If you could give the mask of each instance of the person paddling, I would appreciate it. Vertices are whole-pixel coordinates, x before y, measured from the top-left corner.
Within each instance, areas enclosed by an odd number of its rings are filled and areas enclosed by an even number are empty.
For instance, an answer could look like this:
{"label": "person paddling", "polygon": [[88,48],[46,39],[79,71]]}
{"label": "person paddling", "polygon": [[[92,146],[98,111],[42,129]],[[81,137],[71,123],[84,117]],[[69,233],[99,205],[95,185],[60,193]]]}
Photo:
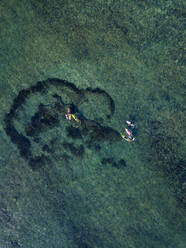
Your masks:
{"label": "person paddling", "polygon": [[134,141],[135,139],[133,135],[132,130],[133,128],[134,130],[135,126],[134,122],[128,121],[126,121],[126,122],[128,126],[128,128],[125,128],[125,130],[126,134],[121,134],[121,137],[127,141]]}
{"label": "person paddling", "polygon": [[131,121],[129,121],[127,120],[126,122],[129,128],[130,126],[132,129],[135,128],[135,123]]}
{"label": "person paddling", "polygon": [[67,111],[67,113],[65,113],[65,116],[67,120],[71,120],[72,118],[71,110],[68,106]]}

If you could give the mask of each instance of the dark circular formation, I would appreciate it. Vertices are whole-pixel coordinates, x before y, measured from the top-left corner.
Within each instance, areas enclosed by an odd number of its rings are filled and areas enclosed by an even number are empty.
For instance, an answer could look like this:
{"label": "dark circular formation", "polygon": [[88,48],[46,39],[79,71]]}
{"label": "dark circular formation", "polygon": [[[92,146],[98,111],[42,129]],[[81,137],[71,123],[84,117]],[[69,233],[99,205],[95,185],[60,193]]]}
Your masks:
{"label": "dark circular formation", "polygon": [[[40,168],[60,156],[67,162],[72,156],[78,159],[82,159],[85,152],[85,147],[92,148],[98,153],[101,147],[99,143],[104,141],[113,142],[120,140],[120,134],[112,128],[106,125],[107,120],[113,117],[115,109],[115,105],[113,100],[109,94],[103,90],[98,88],[94,89],[89,88],[85,89],[79,89],[72,83],[60,79],[52,78],[45,81],[39,82],[35,85],[27,89],[21,90],[18,95],[14,100],[10,110],[5,116],[5,131],[19,150],[21,156],[28,162],[32,169]],[[76,114],[80,122],[70,121],[65,120],[65,114],[68,106],[72,112]],[[113,162],[107,159],[103,158],[102,164]],[[125,163],[120,160],[118,167]],[[114,167],[117,167],[117,163],[113,161]]]}

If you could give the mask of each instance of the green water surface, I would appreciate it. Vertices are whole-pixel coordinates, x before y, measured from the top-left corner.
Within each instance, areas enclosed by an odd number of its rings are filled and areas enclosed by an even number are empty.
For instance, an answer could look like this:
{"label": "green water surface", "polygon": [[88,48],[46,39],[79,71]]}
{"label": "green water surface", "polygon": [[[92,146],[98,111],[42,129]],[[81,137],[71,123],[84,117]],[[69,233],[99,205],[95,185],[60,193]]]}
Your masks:
{"label": "green water surface", "polygon": [[[185,103],[184,92],[185,88],[184,27],[185,8],[183,0],[169,0],[145,1],[125,0],[108,1],[98,0],[93,1],[49,0],[31,1],[21,0],[1,0],[0,5],[0,166],[0,248],[44,248],[186,248],[185,207],[186,202],[185,159]],[[86,95],[87,99],[81,106],[82,114],[88,119],[96,121],[101,125],[115,130],[116,134],[108,132],[100,138],[94,134],[92,125],[82,138],[77,138],[78,133],[73,137],[66,131],[78,129],[76,123],[66,121],[62,112],[59,124],[52,129],[44,130],[39,136],[43,141],[33,143],[33,152],[40,154],[41,146],[54,139],[50,162],[34,170],[20,153],[18,147],[6,133],[5,115],[9,113],[18,94],[24,89],[28,89],[40,81],[44,81],[50,78],[56,78],[70,82],[78,89],[83,90],[99,88],[107,93],[114,101],[115,110],[111,118],[106,118],[105,112],[109,111],[108,98],[91,93]],[[62,95],[67,94],[51,84],[46,94],[35,93],[25,101],[15,113],[13,124],[20,133],[25,131],[25,127],[36,111],[39,103],[51,104],[50,110],[54,112],[52,94],[60,91]],[[130,143],[123,140],[117,134],[124,131],[128,119],[136,121],[136,141]],[[95,139],[88,143],[87,140],[92,134]],[[73,147],[84,147],[76,152]],[[69,142],[71,146],[64,146],[63,142]],[[75,101],[73,94],[69,101]]]}

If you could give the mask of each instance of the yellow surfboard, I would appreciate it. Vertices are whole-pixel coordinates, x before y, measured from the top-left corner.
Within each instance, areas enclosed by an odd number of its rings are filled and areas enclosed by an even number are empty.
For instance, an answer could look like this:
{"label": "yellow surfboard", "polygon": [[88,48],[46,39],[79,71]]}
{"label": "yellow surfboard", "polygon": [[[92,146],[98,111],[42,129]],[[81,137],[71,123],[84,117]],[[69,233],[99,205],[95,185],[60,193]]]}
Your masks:
{"label": "yellow surfboard", "polygon": [[76,122],[80,122],[80,120],[73,114],[72,113],[72,117]]}
{"label": "yellow surfboard", "polygon": [[129,142],[134,141],[130,139],[129,139],[123,134],[121,134],[121,137],[125,140]]}

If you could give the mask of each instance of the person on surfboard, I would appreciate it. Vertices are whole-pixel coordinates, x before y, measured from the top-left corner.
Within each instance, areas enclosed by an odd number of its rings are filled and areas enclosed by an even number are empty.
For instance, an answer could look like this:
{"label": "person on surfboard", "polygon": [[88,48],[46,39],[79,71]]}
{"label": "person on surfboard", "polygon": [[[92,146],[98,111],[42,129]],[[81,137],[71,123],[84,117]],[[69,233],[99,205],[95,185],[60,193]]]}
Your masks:
{"label": "person on surfboard", "polygon": [[128,128],[125,128],[126,136],[125,134],[121,134],[121,137],[127,141],[133,141],[136,139],[134,137],[131,129],[134,129],[135,125],[134,122],[128,121],[126,121],[126,122],[128,126]]}
{"label": "person on surfboard", "polygon": [[127,120],[126,122],[129,128],[130,126],[132,129],[136,127],[135,126],[134,122],[130,121]]}
{"label": "person on surfboard", "polygon": [[68,106],[67,110],[67,114],[66,112],[65,116],[67,120],[71,120],[72,118],[71,110]]}
{"label": "person on surfboard", "polygon": [[67,120],[72,120],[73,118],[76,122],[80,123],[80,121],[76,116],[74,113],[73,114],[70,107],[67,108],[67,113],[65,113],[65,116]]}

